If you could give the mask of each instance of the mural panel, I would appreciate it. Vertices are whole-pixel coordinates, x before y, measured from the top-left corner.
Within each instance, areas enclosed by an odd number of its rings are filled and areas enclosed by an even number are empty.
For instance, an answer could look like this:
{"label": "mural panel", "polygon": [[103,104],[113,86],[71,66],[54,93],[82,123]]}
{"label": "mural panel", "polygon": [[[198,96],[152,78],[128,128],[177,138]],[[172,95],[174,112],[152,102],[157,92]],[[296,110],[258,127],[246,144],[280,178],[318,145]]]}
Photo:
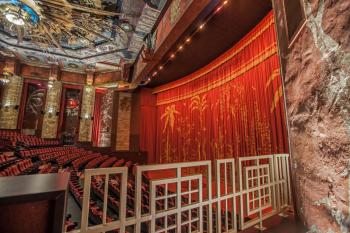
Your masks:
{"label": "mural panel", "polygon": [[77,89],[67,89],[69,88],[65,89],[65,99],[63,111],[64,111],[63,116],[62,137],[63,135],[64,140],[66,140],[66,143],[73,143],[76,138],[78,132],[80,107],[81,105],[81,90]]}
{"label": "mural panel", "polygon": [[25,133],[31,135],[35,135],[37,131],[37,130],[41,130],[42,120],[43,115],[42,115],[45,105],[46,93],[46,89],[42,87],[44,86],[42,84],[38,84],[30,83],[27,85],[27,89],[26,91],[27,95],[25,103],[22,128],[24,132]]}

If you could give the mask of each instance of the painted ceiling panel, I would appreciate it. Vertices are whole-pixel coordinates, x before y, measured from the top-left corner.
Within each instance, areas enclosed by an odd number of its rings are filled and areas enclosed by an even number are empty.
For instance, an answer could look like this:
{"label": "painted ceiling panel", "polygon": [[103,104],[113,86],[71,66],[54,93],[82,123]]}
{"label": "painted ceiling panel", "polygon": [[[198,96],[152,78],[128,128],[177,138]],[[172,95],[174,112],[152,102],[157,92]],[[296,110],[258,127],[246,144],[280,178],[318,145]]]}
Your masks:
{"label": "painted ceiling panel", "polygon": [[[132,63],[142,47],[144,36],[150,32],[159,15],[166,0],[1,0],[0,5],[0,49],[12,52],[25,63],[36,64],[44,66],[53,61],[58,62],[63,68],[84,70],[88,66],[95,66],[99,63],[106,62],[118,65],[122,59],[125,63]],[[101,69],[106,66],[100,65]]]}

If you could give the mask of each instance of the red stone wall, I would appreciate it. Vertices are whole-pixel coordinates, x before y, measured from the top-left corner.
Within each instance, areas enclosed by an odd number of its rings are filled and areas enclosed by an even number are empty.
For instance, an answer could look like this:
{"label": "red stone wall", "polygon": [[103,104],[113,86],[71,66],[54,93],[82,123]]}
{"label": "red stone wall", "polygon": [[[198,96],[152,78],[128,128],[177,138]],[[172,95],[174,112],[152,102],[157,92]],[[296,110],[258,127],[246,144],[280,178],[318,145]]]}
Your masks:
{"label": "red stone wall", "polygon": [[307,17],[307,22],[299,37],[291,49],[287,59],[285,83],[285,88],[291,145],[293,178],[296,196],[296,204],[298,213],[310,229],[310,233],[349,233],[350,219],[349,211],[350,189],[349,184],[350,174],[350,81],[350,0],[304,0]]}

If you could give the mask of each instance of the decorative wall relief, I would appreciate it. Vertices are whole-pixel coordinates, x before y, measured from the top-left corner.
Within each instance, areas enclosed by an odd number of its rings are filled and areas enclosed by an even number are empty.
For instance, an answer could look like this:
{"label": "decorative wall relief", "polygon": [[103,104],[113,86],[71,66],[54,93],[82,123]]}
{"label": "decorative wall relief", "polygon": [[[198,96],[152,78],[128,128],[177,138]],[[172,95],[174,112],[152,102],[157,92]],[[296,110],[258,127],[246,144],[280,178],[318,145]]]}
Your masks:
{"label": "decorative wall relief", "polygon": [[60,107],[61,101],[62,83],[59,81],[55,81],[51,89],[50,87],[47,91],[46,103],[44,113],[42,132],[42,138],[56,138],[57,136],[57,132],[59,116]]}
{"label": "decorative wall relief", "polygon": [[112,90],[108,90],[106,94],[104,96],[102,101],[101,112],[101,121],[99,145],[101,147],[110,147],[111,145],[112,126],[113,106],[113,97],[114,91]]}
{"label": "decorative wall relief", "polygon": [[42,85],[41,83],[36,84],[34,83],[28,83],[28,84],[24,86],[28,89],[26,90],[25,91],[26,95],[26,99],[24,105],[24,110],[23,121],[21,127],[24,131],[25,134],[34,135],[36,135],[37,130],[42,127],[41,126],[42,111],[44,110],[45,106],[46,90]]}
{"label": "decorative wall relief", "polygon": [[118,116],[117,122],[116,143],[116,150],[118,151],[129,150],[130,146],[130,135],[131,113],[131,107],[132,93],[121,92],[119,93]]}
{"label": "decorative wall relief", "polygon": [[19,107],[21,100],[23,84],[23,80],[22,77],[14,75],[15,76],[10,77],[10,82],[5,85],[4,88],[3,98],[2,103],[2,107],[0,110],[0,128],[7,129],[15,129],[17,128],[17,124],[19,111]]}
{"label": "decorative wall relief", "polygon": [[81,117],[79,129],[79,141],[84,142],[90,142],[91,140],[93,117],[94,106],[95,96],[95,88],[92,86],[88,85],[84,87],[82,105],[81,113]]}
{"label": "decorative wall relief", "polygon": [[302,194],[297,196],[296,201],[298,213],[310,228],[310,232],[337,232],[342,233],[349,232],[350,220],[349,197],[350,193],[348,169],[350,145],[350,118],[349,114],[350,106],[349,102],[350,90],[350,27],[349,23],[350,13],[350,2],[346,0],[333,1],[329,0],[304,0],[307,17],[306,26],[290,50],[286,67],[285,88],[286,92],[287,110],[290,128],[291,149],[294,161],[293,169],[295,192]]}

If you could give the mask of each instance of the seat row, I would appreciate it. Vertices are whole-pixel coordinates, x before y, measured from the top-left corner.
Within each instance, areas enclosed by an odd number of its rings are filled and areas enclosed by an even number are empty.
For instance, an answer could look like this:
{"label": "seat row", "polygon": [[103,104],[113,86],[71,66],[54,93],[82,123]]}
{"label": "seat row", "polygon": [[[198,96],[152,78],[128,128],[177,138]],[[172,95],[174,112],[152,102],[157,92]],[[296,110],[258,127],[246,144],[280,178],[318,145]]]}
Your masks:
{"label": "seat row", "polygon": [[94,153],[86,156],[80,157],[76,159],[73,162],[72,160],[72,165],[75,170],[82,170],[80,169],[84,167],[83,166],[91,160],[101,156],[101,154],[99,153]]}
{"label": "seat row", "polygon": [[61,156],[55,159],[59,166],[64,166],[68,164],[76,159],[92,154],[92,152],[79,152],[75,153],[67,154],[63,156]]}
{"label": "seat row", "polygon": [[16,159],[16,157],[15,157],[13,152],[5,152],[1,154],[0,155],[0,165],[10,162]]}
{"label": "seat row", "polygon": [[28,147],[47,146],[58,145],[60,144],[58,140],[48,140],[36,137],[37,136],[31,136],[25,135],[15,131],[5,130],[0,130],[0,139],[4,139],[9,140],[14,143],[16,144],[23,145]]}
{"label": "seat row", "polygon": [[80,155],[89,154],[89,152],[84,151],[86,150],[78,149],[66,149],[68,150],[61,151],[40,155],[39,154],[39,159],[42,161],[48,162],[51,161],[58,161],[58,160],[62,162],[62,164],[65,164],[66,160],[68,160],[72,157],[76,155]]}
{"label": "seat row", "polygon": [[2,171],[0,172],[0,176],[14,176],[19,175],[29,168],[30,168],[34,165],[33,164],[31,159],[26,159],[22,160],[19,160],[14,164],[8,167]]}
{"label": "seat row", "polygon": [[19,151],[20,156],[24,158],[29,157],[37,156],[39,155],[50,154],[60,152],[65,153],[68,151],[79,151],[79,148],[73,147],[64,147],[60,146],[62,147],[50,147],[34,149],[27,149]]}
{"label": "seat row", "polygon": [[108,159],[109,159],[109,156],[104,155],[100,155],[102,156],[96,157],[96,158],[91,160],[86,164],[85,169],[90,169],[98,167],[99,165]]}

